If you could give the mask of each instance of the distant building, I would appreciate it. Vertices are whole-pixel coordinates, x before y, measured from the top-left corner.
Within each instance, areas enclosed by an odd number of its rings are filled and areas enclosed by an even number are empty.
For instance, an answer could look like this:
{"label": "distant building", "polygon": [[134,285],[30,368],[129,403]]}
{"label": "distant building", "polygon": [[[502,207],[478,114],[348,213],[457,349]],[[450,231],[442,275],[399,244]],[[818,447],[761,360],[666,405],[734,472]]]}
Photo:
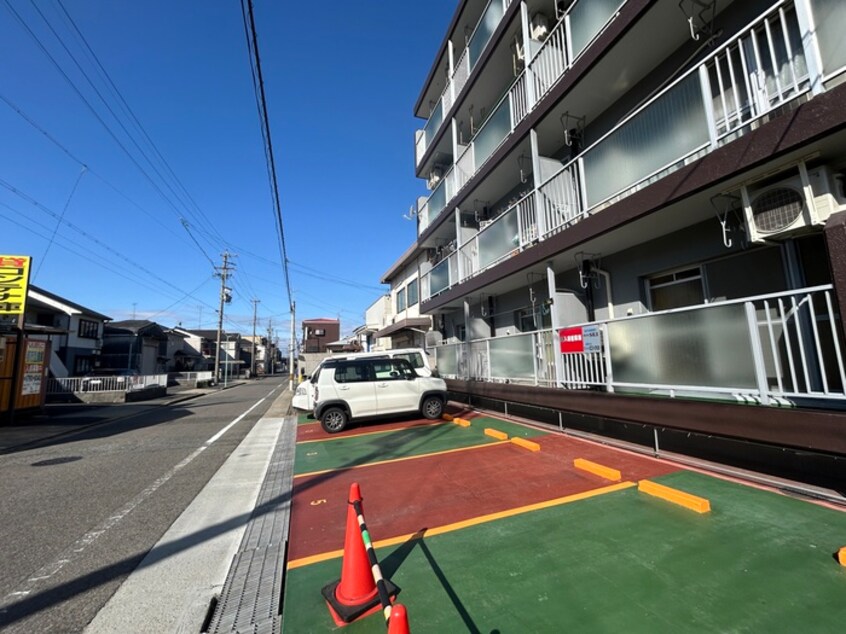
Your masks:
{"label": "distant building", "polygon": [[302,340],[302,351],[306,353],[323,353],[327,351],[327,344],[334,342],[340,339],[340,321],[336,319],[317,318],[317,319],[302,320],[302,327],[303,331]]}

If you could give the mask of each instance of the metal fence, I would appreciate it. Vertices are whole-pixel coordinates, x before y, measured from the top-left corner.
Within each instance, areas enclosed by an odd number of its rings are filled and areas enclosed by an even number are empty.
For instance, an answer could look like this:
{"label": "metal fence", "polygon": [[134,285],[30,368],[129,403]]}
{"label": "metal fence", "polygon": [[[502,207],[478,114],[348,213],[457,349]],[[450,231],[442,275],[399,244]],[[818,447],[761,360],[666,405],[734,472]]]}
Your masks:
{"label": "metal fence", "polygon": [[784,405],[808,399],[846,402],[846,370],[839,326],[840,318],[835,309],[832,284],[571,326],[570,330],[593,331],[597,345],[583,351],[559,352],[557,334],[550,330],[438,346],[435,351],[439,372],[448,378],[553,385],[566,389],[589,389],[670,396],[703,396],[765,404]]}
{"label": "metal fence", "polygon": [[168,374],[157,374],[155,375],[116,376],[101,376],[50,378],[47,382],[46,394],[70,394],[78,392],[104,392],[108,391],[125,392],[135,391],[153,387],[167,387]]}

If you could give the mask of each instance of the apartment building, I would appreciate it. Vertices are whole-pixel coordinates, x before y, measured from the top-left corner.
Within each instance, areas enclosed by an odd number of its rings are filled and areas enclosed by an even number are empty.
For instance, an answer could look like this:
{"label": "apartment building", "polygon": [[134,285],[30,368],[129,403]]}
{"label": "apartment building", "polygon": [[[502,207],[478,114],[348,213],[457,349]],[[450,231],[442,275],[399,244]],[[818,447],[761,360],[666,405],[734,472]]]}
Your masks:
{"label": "apartment building", "polygon": [[455,397],[660,449],[793,473],[806,481],[836,473],[846,451],[846,385],[843,314],[846,307],[846,60],[846,3],[836,0],[460,0],[414,109],[425,124],[415,137],[415,170],[430,192],[416,204],[420,312],[430,315],[443,343],[435,348],[438,368]]}

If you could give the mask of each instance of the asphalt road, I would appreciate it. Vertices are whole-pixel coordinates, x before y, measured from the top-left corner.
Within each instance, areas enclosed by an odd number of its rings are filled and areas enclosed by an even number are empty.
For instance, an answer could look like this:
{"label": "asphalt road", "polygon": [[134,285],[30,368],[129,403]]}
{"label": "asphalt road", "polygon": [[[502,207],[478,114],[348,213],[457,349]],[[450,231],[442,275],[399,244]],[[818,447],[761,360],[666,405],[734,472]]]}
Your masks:
{"label": "asphalt road", "polygon": [[160,404],[118,406],[100,423],[0,455],[0,632],[81,632],[174,521],[193,500],[285,387],[282,379],[268,378],[165,407]]}

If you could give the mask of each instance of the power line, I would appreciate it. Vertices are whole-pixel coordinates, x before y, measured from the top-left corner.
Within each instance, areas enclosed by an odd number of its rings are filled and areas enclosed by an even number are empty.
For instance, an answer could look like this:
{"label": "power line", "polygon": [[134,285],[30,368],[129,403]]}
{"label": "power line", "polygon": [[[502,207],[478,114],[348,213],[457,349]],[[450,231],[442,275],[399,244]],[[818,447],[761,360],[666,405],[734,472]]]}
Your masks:
{"label": "power line", "polygon": [[279,190],[269,120],[268,116],[265,91],[255,24],[252,0],[241,0],[242,12],[253,74],[254,90],[257,84],[256,96],[265,144],[267,161],[274,206],[276,223],[289,302],[293,313],[294,305],[291,287],[286,244],[279,197]]}
{"label": "power line", "polygon": [[[169,199],[161,188],[121,141],[80,90],[55,58],[47,49],[39,38],[12,6],[9,0],[4,0],[7,8],[54,66],[96,119],[130,160],[134,164],[162,198],[172,209],[181,220],[182,216],[173,201]],[[162,175],[123,124],[100,92],[96,87],[38,7],[33,3],[34,7],[82,74],[132,143],[138,150],[156,174],[176,198],[176,200],[190,212],[185,204]]]}
{"label": "power line", "polygon": [[58,4],[68,21],[99,69],[102,75],[115,94],[127,113],[165,168],[167,172],[175,182],[196,211],[201,219],[205,220],[212,231],[216,234],[218,239],[225,243],[225,240],[217,230],[193,198],[190,193],[176,174],[129,105],[81,31],[65,7],[61,0],[57,0]]}

